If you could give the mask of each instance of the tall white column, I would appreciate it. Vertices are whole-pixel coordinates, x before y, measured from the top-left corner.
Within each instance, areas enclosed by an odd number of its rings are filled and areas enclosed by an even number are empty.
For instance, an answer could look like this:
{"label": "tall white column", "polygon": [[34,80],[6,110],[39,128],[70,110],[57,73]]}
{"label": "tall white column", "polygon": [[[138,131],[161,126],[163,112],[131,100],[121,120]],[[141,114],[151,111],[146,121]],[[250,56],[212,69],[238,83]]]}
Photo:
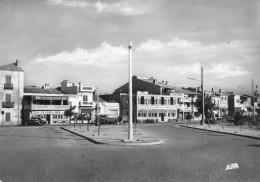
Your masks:
{"label": "tall white column", "polygon": [[128,138],[129,140],[133,140],[133,120],[132,113],[133,115],[132,106],[132,43],[130,40],[128,45],[129,51],[129,115],[128,119],[129,117],[128,126]]}

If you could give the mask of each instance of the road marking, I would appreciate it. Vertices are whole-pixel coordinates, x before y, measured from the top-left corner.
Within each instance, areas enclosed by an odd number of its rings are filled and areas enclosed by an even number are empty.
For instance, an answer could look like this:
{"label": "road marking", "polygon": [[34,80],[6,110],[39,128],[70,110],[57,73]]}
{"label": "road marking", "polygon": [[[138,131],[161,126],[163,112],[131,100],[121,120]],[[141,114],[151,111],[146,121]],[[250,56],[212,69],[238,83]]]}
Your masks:
{"label": "road marking", "polygon": [[229,164],[226,166],[226,170],[238,169],[239,167],[237,163],[232,163],[234,164]]}

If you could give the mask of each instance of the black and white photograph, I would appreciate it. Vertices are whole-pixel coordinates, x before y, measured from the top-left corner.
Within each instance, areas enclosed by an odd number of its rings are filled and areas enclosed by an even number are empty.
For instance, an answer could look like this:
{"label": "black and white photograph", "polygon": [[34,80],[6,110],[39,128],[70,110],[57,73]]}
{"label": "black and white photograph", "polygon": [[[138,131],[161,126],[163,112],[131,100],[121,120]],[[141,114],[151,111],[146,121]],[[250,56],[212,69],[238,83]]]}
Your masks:
{"label": "black and white photograph", "polygon": [[260,182],[260,97],[259,93],[260,75],[260,0],[0,0],[0,164],[0,182]]}

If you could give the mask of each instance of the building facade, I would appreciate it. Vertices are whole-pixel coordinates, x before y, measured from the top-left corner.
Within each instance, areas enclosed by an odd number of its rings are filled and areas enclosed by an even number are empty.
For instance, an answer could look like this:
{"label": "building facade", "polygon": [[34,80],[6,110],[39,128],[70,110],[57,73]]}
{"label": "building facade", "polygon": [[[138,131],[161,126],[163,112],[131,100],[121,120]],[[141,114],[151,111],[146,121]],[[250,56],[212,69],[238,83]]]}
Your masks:
{"label": "building facade", "polygon": [[0,126],[7,125],[20,125],[21,123],[21,113],[23,93],[24,83],[24,72],[21,68],[18,60],[14,63],[2,66],[0,66],[0,98],[1,104],[0,109],[1,111]]}
{"label": "building facade", "polygon": [[[132,80],[133,86],[133,120],[139,122],[165,122],[174,121],[178,119],[182,120],[185,119],[187,114],[193,114],[197,111],[193,106],[194,97],[189,96],[195,93],[190,91],[185,91],[169,85],[167,81],[160,82],[152,77],[148,78],[133,76]],[[103,95],[102,98],[108,99],[112,98],[116,100],[120,103],[120,114],[122,117],[123,121],[127,121],[129,113],[128,94],[128,83],[115,90],[115,92],[111,95]]]}
{"label": "building facade", "polygon": [[69,123],[69,118],[64,115],[65,110],[69,109],[71,107],[68,101],[68,96],[65,94],[56,89],[50,89],[45,87],[41,88],[33,86],[29,86],[24,88],[24,95],[22,103],[22,120],[25,121],[31,118],[32,117],[38,117],[47,121],[47,124],[53,125],[58,124],[62,124]]}
{"label": "building facade", "polygon": [[94,117],[93,112],[94,107],[93,96],[94,90],[94,86],[86,86],[81,83],[83,82],[76,83],[72,83],[67,80],[65,80],[61,82],[61,92],[68,95],[69,101],[72,107],[75,106],[75,108],[74,112],[76,113],[77,117],[88,117],[92,118],[93,121]]}

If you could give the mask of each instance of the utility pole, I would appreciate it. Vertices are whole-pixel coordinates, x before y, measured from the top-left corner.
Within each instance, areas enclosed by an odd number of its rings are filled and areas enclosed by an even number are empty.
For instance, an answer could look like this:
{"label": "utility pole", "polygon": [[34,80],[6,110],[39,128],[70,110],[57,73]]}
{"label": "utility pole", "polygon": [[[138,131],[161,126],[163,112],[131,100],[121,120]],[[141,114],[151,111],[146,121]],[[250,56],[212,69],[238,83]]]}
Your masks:
{"label": "utility pole", "polygon": [[254,101],[255,101],[254,97],[255,99],[254,94],[254,81],[252,77],[252,98],[253,102],[252,100],[253,106],[253,121],[255,121],[255,108]]}
{"label": "utility pole", "polygon": [[97,86],[97,110],[96,108],[97,116],[98,130],[98,135],[100,135],[100,126],[99,113],[99,89]]}
{"label": "utility pole", "polygon": [[204,125],[205,124],[204,121],[204,113],[205,115],[204,111],[205,113],[204,108],[204,94],[203,79],[203,70],[204,72],[203,67],[201,67],[201,82],[202,96],[202,124]]}
{"label": "utility pole", "polygon": [[133,126],[132,109],[132,43],[130,40],[128,44],[129,52],[129,109],[128,130],[128,140],[133,140],[133,128],[132,124]]}

